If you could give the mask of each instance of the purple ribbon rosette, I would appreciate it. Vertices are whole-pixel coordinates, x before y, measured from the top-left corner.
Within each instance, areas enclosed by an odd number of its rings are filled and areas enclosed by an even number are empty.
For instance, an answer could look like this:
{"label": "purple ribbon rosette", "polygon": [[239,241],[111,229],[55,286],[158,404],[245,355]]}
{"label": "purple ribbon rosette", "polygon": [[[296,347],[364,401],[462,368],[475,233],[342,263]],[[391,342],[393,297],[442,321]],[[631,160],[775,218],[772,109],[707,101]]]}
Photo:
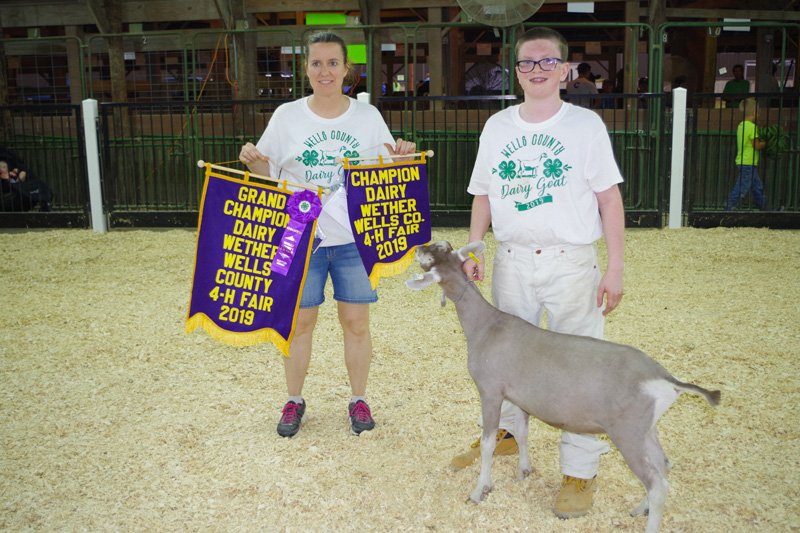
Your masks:
{"label": "purple ribbon rosette", "polygon": [[287,202],[286,208],[290,218],[277,251],[271,267],[272,272],[283,275],[287,274],[307,224],[317,219],[322,209],[322,204],[317,194],[309,190],[303,190],[292,195]]}

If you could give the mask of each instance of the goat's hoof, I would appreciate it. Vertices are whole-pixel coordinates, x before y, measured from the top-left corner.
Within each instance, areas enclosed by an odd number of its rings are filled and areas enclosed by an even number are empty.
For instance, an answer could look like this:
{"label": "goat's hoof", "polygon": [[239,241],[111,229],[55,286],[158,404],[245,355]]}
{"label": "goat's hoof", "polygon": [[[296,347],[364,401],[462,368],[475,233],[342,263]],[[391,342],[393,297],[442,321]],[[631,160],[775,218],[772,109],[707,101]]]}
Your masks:
{"label": "goat's hoof", "polygon": [[488,495],[491,490],[491,486],[486,486],[477,489],[471,493],[469,499],[467,500],[477,504],[484,500]]}
{"label": "goat's hoof", "polygon": [[639,506],[633,510],[630,514],[630,516],[635,517],[644,515],[645,516],[649,515],[649,507],[646,507],[642,508],[642,506]]}
{"label": "goat's hoof", "polygon": [[533,473],[533,469],[522,469],[524,470],[519,470],[517,476],[518,481],[524,481],[527,477]]}

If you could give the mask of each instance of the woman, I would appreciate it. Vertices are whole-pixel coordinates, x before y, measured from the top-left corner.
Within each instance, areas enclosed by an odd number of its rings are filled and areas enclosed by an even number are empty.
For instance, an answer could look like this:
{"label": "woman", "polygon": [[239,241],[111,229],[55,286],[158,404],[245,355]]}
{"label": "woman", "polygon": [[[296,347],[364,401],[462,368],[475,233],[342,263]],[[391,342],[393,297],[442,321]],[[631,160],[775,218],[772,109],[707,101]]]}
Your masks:
{"label": "woman", "polygon": [[318,220],[318,236],[323,240],[310,259],[289,357],[284,359],[288,396],[277,430],[282,437],[292,437],[297,433],[304,418],[306,405],[301,393],[311,356],[313,332],[317,321],[319,307],[324,301],[324,289],[329,273],[333,282],[334,298],[338,304],[338,317],[343,330],[345,359],[352,391],[349,409],[352,435],[373,429],[375,424],[365,399],[366,387],[372,355],[372,345],[369,327],[369,304],[377,301],[377,292],[373,290],[357,250],[347,216],[342,164],[335,161],[337,157],[388,155],[405,155],[413,152],[416,144],[399,139],[395,141],[377,109],[343,95],[344,82],[351,69],[344,40],[330,31],[311,35],[307,44],[306,72],[313,95],[280,106],[275,112],[257,145],[249,143],[242,147],[240,159],[254,173],[325,187],[333,193],[323,198],[323,209]]}

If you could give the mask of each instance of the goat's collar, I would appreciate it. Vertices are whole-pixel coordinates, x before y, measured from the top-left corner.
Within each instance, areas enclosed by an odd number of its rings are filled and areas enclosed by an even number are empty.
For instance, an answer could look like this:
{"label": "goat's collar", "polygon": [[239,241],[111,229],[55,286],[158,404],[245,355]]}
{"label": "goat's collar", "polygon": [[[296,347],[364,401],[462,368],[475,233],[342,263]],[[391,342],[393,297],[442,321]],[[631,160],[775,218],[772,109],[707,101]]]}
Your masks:
{"label": "goat's collar", "polygon": [[453,301],[454,305],[458,303],[461,300],[469,286],[473,284],[472,280],[468,280],[465,284],[463,288],[457,298],[453,299]]}

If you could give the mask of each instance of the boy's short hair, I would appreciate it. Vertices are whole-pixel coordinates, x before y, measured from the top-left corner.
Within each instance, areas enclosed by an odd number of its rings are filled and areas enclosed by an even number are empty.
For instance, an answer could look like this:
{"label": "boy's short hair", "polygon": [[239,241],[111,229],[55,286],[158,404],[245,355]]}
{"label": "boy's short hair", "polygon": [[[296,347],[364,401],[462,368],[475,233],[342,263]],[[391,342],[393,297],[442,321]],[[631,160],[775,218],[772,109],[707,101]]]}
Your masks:
{"label": "boy's short hair", "polygon": [[568,43],[562,34],[550,28],[544,27],[536,27],[528,30],[521,35],[516,42],[515,51],[515,57],[519,57],[519,51],[522,45],[530,41],[542,39],[549,40],[557,45],[561,56],[559,59],[567,63],[568,59]]}
{"label": "boy's short hair", "polygon": [[577,72],[580,74],[590,73],[592,69],[590,64],[585,62],[583,62],[579,64],[577,68]]}
{"label": "boy's short hair", "polygon": [[757,108],[757,101],[753,98],[746,98],[740,102],[739,107],[740,111],[742,112],[745,117],[755,112]]}

